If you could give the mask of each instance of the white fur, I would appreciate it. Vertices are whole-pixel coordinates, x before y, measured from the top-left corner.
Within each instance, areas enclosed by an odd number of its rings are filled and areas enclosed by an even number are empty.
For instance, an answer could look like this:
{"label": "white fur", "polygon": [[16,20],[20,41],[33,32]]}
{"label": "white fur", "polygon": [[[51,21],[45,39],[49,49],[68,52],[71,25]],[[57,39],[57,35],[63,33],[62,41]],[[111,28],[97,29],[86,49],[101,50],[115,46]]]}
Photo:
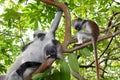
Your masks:
{"label": "white fur", "polygon": [[23,80],[16,72],[15,70],[13,71],[8,75],[10,76],[7,76],[6,80]]}
{"label": "white fur", "polygon": [[[50,45],[54,44],[52,42],[53,39],[55,39],[55,37],[53,33],[54,33],[58,26],[62,13],[60,10],[55,17],[55,18],[52,24],[53,26],[48,33],[47,32],[44,38],[45,39],[41,41],[39,38],[35,37],[33,41],[34,42],[30,44],[26,49],[26,50],[21,53],[13,64],[9,71],[8,72],[7,76],[5,80],[23,80],[16,72],[16,71],[20,66],[22,64],[29,61],[39,62],[42,63],[46,61],[48,59],[45,59],[45,54],[44,50],[45,46],[49,44]],[[23,75],[24,80],[25,80],[25,79],[34,69],[32,68],[28,68],[30,69],[27,69]],[[58,51],[57,56],[60,57],[61,57],[61,50],[59,49],[60,47],[58,46]],[[42,33],[41,31],[37,31],[36,33],[35,31],[35,34]],[[43,33],[45,33],[44,31]]]}
{"label": "white fur", "polygon": [[[75,44],[82,44],[83,43],[83,39],[88,40],[89,40],[93,37],[91,35],[92,31],[88,23],[90,22],[87,22],[81,26],[83,28],[79,31],[78,31],[76,35],[77,37],[78,42]],[[76,25],[79,24],[81,25],[81,22],[75,22]]]}
{"label": "white fur", "polygon": [[91,28],[88,23],[90,22],[86,22],[85,25],[85,32],[91,34],[92,32]]}

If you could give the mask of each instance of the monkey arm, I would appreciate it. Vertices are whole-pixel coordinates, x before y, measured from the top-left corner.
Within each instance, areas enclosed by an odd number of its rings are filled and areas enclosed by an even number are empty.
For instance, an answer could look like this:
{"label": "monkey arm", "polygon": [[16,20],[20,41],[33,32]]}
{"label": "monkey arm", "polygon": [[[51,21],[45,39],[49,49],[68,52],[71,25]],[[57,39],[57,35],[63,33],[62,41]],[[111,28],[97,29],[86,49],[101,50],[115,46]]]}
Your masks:
{"label": "monkey arm", "polygon": [[62,15],[63,11],[59,10],[56,14],[55,17],[52,22],[51,25],[50,33],[56,34],[55,33],[55,32],[57,29]]}
{"label": "monkey arm", "polygon": [[65,31],[64,42],[62,44],[62,52],[66,52],[70,49],[67,49],[67,47],[69,44],[71,40],[71,18],[70,13],[66,4],[67,3],[64,4],[60,2],[58,2],[54,0],[41,0],[42,2],[48,4],[59,8],[64,12],[65,18]]}

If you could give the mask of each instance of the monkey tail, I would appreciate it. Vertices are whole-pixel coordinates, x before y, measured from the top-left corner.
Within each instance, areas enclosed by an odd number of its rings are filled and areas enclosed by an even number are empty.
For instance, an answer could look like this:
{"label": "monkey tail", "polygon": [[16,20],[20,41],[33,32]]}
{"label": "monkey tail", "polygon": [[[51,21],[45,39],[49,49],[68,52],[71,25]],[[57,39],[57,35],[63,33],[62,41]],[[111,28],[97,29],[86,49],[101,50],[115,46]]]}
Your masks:
{"label": "monkey tail", "polygon": [[96,72],[96,76],[97,80],[100,80],[99,73],[99,66],[98,59],[97,46],[96,47],[97,38],[93,37],[92,38],[92,43],[94,51],[94,55],[95,63]]}

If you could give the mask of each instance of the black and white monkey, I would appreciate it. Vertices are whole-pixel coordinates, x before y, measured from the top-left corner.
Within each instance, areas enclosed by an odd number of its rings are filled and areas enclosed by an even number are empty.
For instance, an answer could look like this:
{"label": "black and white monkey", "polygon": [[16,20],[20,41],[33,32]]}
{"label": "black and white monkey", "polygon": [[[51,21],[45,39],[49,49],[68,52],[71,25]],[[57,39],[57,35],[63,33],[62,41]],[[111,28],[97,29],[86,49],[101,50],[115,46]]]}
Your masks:
{"label": "black and white monkey", "polygon": [[55,38],[55,32],[57,29],[61,18],[62,12],[61,10],[57,12],[53,21],[51,25],[51,27],[49,31],[48,32],[40,31],[36,31],[34,34],[34,40],[29,43],[24,47],[23,46],[22,52],[18,57],[8,72],[8,73],[5,80],[26,80],[26,77],[30,75],[31,72],[33,72],[33,70],[38,68],[41,64],[41,63],[45,63],[43,62],[48,61],[52,59],[53,60],[57,59],[61,59],[62,58],[61,47],[59,43]]}
{"label": "black and white monkey", "polygon": [[101,80],[99,78],[99,68],[98,64],[97,49],[96,44],[98,36],[99,36],[99,29],[98,25],[94,22],[90,20],[84,20],[80,18],[77,18],[74,22],[73,27],[74,25],[74,28],[78,31],[76,36],[78,41],[79,42],[74,45],[75,46],[82,44],[84,41],[85,39],[85,42],[91,40],[92,40],[92,43],[93,45],[95,58],[96,68],[97,80]]}

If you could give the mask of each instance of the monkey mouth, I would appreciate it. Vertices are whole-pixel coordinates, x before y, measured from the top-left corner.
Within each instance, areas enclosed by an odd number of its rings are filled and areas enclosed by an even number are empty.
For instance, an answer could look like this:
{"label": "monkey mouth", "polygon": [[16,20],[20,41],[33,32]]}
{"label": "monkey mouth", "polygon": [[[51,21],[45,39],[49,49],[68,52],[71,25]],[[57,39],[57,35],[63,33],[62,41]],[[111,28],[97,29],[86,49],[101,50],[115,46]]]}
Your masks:
{"label": "monkey mouth", "polygon": [[57,49],[55,45],[49,46],[50,45],[46,45],[45,50],[45,58],[47,59],[52,58],[57,59]]}
{"label": "monkey mouth", "polygon": [[57,55],[47,55],[46,53],[45,58],[48,59],[52,58],[53,59],[57,59]]}
{"label": "monkey mouth", "polygon": [[61,54],[56,52],[55,50],[55,52],[47,51],[46,51],[45,55],[45,59],[62,59],[62,58]]}

